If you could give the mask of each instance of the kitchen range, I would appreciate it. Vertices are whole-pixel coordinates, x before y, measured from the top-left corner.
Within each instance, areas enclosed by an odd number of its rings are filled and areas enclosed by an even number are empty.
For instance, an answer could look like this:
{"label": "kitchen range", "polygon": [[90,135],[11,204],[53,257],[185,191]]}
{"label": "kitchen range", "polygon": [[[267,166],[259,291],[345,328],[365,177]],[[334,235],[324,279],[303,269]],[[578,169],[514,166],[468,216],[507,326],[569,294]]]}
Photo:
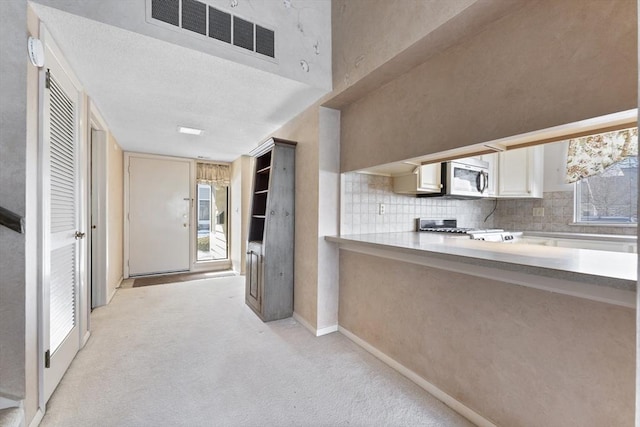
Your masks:
{"label": "kitchen range", "polygon": [[479,240],[495,242],[512,242],[523,233],[509,232],[499,228],[485,229],[457,227],[457,219],[438,219],[416,218],[416,231],[421,232],[447,233],[452,235],[450,236],[469,238],[475,240]]}

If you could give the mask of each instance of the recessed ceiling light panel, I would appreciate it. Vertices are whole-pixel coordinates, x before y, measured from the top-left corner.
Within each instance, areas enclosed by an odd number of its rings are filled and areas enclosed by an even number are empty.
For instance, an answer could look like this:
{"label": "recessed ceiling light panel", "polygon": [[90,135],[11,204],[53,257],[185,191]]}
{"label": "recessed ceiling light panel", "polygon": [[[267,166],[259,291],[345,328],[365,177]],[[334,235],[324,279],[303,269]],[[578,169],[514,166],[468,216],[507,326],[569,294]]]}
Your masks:
{"label": "recessed ceiling light panel", "polygon": [[178,126],[178,132],[180,133],[192,135],[201,135],[204,131],[201,129],[186,127],[182,126]]}

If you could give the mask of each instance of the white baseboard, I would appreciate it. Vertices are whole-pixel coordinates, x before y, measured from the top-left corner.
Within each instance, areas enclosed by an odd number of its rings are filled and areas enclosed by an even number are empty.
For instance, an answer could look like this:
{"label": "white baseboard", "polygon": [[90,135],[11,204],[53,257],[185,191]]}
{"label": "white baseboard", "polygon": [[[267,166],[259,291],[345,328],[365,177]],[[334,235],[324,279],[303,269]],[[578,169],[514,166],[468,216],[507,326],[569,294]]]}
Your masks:
{"label": "white baseboard", "polygon": [[321,336],[338,331],[338,324],[316,330],[316,336]]}
{"label": "white baseboard", "polygon": [[124,279],[122,275],[119,279],[117,284],[113,289],[110,295],[107,296],[107,304],[109,304],[122,284],[122,283]]}
{"label": "white baseboard", "polygon": [[38,427],[44,416],[44,413],[39,407],[34,417],[31,422],[30,421],[29,427]]}
{"label": "white baseboard", "polygon": [[89,339],[91,335],[91,332],[89,331],[87,331],[83,337],[82,340],[80,348],[82,348],[85,346]]}
{"label": "white baseboard", "polygon": [[308,330],[315,336],[320,336],[328,334],[334,332],[338,331],[338,325],[335,325],[319,329],[316,329],[303,318],[298,314],[294,311],[293,316],[294,319]]}
{"label": "white baseboard", "polygon": [[316,334],[316,329],[312,326],[303,318],[298,314],[295,311],[292,316],[294,319],[308,330],[315,336]]}
{"label": "white baseboard", "polygon": [[395,370],[415,383],[429,393],[461,415],[479,427],[495,427],[497,426],[440,389],[413,371],[398,362],[343,327],[339,326],[339,332],[383,362]]}

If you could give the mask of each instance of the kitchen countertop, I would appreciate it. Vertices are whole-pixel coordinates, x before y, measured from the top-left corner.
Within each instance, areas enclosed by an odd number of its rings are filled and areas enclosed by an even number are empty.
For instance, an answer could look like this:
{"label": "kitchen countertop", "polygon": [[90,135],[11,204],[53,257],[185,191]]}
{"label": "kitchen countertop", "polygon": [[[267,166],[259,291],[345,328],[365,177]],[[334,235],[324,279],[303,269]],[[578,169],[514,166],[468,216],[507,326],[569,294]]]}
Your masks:
{"label": "kitchen countertop", "polygon": [[613,288],[617,290],[635,292],[637,283],[637,254],[544,246],[520,243],[501,243],[472,240],[465,236],[455,236],[439,233],[397,232],[324,237],[327,241],[340,244],[340,248],[365,248],[397,253],[412,257],[418,257],[416,262],[421,263],[420,259],[430,260],[432,263],[452,261],[466,265],[491,268],[505,271],[574,282],[591,286]]}

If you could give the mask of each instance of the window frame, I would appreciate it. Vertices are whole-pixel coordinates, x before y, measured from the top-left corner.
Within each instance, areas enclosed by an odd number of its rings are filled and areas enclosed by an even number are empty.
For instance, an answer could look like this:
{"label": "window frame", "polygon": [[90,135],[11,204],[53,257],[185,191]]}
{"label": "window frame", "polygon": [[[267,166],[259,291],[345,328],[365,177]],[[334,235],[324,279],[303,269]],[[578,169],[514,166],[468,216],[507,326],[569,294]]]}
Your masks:
{"label": "window frame", "polygon": [[[606,221],[587,221],[582,219],[581,210],[581,191],[580,186],[584,184],[582,179],[573,183],[573,193],[574,197],[573,204],[573,224],[583,226],[608,227],[624,227],[637,228],[638,222],[634,222]],[[637,206],[636,208],[636,219],[637,217]]]}

